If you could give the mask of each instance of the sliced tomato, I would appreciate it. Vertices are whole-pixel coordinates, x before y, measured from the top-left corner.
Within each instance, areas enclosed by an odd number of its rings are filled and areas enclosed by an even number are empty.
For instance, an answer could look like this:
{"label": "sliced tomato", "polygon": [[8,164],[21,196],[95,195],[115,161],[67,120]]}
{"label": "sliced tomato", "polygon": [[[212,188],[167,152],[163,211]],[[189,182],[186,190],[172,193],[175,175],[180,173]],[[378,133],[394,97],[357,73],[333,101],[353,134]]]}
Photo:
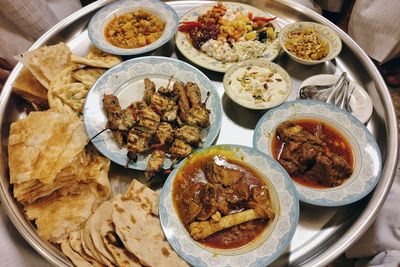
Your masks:
{"label": "sliced tomato", "polygon": [[272,17],[268,18],[264,17],[255,17],[251,20],[254,21],[258,21],[269,22],[274,20],[278,17]]}

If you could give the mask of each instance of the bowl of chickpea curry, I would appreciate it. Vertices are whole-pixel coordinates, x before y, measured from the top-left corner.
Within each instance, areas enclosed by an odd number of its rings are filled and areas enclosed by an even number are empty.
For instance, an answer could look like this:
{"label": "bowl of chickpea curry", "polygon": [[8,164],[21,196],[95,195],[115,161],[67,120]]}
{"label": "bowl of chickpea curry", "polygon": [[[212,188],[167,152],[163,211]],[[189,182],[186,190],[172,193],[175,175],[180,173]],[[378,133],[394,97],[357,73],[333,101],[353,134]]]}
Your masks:
{"label": "bowl of chickpea curry", "polygon": [[105,51],[113,54],[124,55],[135,55],[145,53],[158,48],[170,40],[176,31],[178,23],[178,17],[174,10],[162,2],[157,0],[145,0],[141,1],[118,1],[102,9],[91,19],[88,30],[90,39],[96,46]]}

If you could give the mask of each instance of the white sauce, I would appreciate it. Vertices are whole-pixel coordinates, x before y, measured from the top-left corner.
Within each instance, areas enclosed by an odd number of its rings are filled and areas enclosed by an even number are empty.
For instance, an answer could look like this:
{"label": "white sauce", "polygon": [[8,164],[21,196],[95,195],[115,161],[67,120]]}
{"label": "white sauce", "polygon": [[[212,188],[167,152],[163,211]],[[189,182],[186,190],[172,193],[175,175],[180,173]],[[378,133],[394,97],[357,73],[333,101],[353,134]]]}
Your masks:
{"label": "white sauce", "polygon": [[284,79],[279,73],[275,73],[266,67],[255,66],[251,66],[238,69],[234,71],[228,81],[228,84],[231,97],[234,97],[240,103],[246,106],[252,106],[261,108],[278,104],[282,102],[286,99],[288,91],[287,85]]}
{"label": "white sauce", "polygon": [[237,42],[233,44],[233,48],[229,46],[229,44],[221,41],[215,40],[209,40],[201,46],[201,50],[209,56],[221,61],[226,62],[232,62],[241,61],[249,59],[254,59],[262,57],[267,45],[258,41],[245,41]]}
{"label": "white sauce", "polygon": [[226,62],[232,62],[237,61],[238,57],[234,50],[228,45],[230,44],[221,41],[215,40],[209,40],[206,42],[201,46],[201,50],[204,52],[209,56],[221,61]]}

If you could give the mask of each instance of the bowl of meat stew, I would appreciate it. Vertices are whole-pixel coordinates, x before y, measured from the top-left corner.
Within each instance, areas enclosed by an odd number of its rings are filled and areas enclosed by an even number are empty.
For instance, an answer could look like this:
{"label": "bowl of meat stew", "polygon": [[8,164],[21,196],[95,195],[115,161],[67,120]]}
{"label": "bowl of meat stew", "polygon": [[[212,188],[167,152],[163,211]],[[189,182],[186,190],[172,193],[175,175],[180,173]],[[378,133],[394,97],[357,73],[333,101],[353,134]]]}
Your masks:
{"label": "bowl of meat stew", "polygon": [[359,200],[368,194],[374,187],[379,179],[382,163],[379,147],[368,129],[352,115],[334,106],[320,101],[306,100],[290,101],[281,106],[269,111],[261,118],[256,127],[253,138],[253,147],[273,157],[289,174],[296,187],[300,200],[307,203],[322,206],[342,206]]}
{"label": "bowl of meat stew", "polygon": [[268,156],[252,148],[235,145],[216,145],[197,151],[181,162],[169,176],[163,188],[160,198],[160,220],[167,239],[176,252],[193,266],[231,266],[236,265],[245,266],[260,265],[264,266],[271,262],[283,252],[293,236],[298,220],[298,200],[293,185],[288,175],[281,166]]}

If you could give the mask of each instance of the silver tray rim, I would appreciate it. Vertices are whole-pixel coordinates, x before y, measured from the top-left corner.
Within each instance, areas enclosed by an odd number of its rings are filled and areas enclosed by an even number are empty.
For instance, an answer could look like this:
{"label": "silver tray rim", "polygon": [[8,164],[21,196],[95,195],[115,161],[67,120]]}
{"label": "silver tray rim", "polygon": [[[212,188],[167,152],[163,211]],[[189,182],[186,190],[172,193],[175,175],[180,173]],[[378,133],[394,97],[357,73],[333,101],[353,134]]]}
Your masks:
{"label": "silver tray rim", "polygon": [[[328,26],[334,30],[345,44],[349,47],[364,67],[374,83],[384,108],[386,131],[386,154],[382,155],[384,159],[384,163],[380,180],[367,205],[361,214],[338,240],[323,251],[305,263],[305,266],[323,266],[328,264],[358,240],[373,222],[389,191],[395,175],[398,159],[398,128],[395,110],[389,91],[382,77],[370,58],[347,34],[331,22],[313,11],[291,0],[279,0],[280,3],[317,22]],[[59,266],[70,266],[70,262],[61,256],[53,257],[58,253],[49,253],[47,243],[42,241],[33,230],[32,226],[20,212],[14,212],[18,209],[12,196],[2,180],[7,179],[4,175],[8,170],[5,153],[0,145],[0,153],[2,156],[0,167],[0,197],[4,210],[16,228],[29,244],[50,263]],[[35,42],[29,50],[38,48],[60,31],[66,28],[71,24],[82,17],[114,1],[112,0],[100,0],[83,8],[64,19],[54,26]],[[23,65],[19,62],[10,75],[2,90],[0,97],[0,132],[2,131],[4,116],[8,102],[12,92],[12,84],[22,69]],[[184,1],[187,3],[206,3],[211,1]],[[168,1],[167,3],[172,4],[181,2],[183,1]],[[52,245],[51,250],[57,250]]]}

